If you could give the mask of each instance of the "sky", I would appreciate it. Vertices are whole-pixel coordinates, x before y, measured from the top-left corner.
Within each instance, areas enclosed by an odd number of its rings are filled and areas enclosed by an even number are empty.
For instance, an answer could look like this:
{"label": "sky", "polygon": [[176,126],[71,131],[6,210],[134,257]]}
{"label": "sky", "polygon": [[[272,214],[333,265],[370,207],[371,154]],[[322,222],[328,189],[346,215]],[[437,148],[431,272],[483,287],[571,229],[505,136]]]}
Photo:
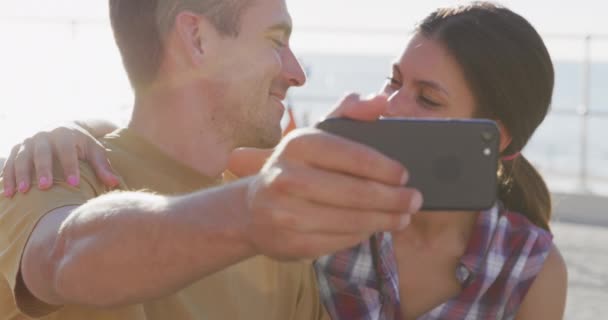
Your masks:
{"label": "sky", "polygon": [[[462,3],[467,1],[429,0],[420,1],[401,0],[287,0],[295,27],[293,42],[294,50],[305,51],[379,53],[395,52],[401,49],[403,42],[398,40],[406,36],[417,22],[437,7]],[[572,50],[572,41],[563,39],[562,35],[579,35],[594,34],[608,39],[608,21],[605,17],[608,12],[608,1],[598,0],[558,1],[550,0],[506,0],[498,2],[525,16],[545,38],[549,47],[561,58],[574,59],[582,55],[581,50]],[[64,21],[68,19],[107,23],[107,1],[79,0],[0,0],[0,19],[20,19],[24,21]],[[608,60],[608,41],[599,45],[594,45],[593,51],[596,58]],[[367,31],[367,36],[353,36],[352,30]],[[373,30],[386,31],[380,35],[368,32]],[[343,30],[349,30],[348,35]]]}
{"label": "sky", "polygon": [[[0,137],[0,156],[7,154],[11,146],[38,130],[74,119],[103,118],[123,125],[128,120],[133,97],[109,28],[107,1],[101,0],[0,0],[0,35],[3,45],[0,55]],[[454,5],[465,1],[427,0],[414,1],[400,0],[286,0],[294,22],[292,45],[296,53],[328,53],[370,55],[376,54],[397,56],[403,48],[415,24],[439,6]],[[591,43],[593,61],[608,61],[608,0],[594,0],[562,1],[546,0],[503,0],[502,3],[529,20],[544,38],[554,60],[575,60],[580,62],[584,52],[582,40],[587,33],[600,40]]]}
{"label": "sky", "polygon": [[[327,50],[369,50],[384,51],[402,47],[402,42],[392,40],[397,36],[385,37],[369,36],[369,43],[348,43],[348,38],[342,34],[338,35],[339,39],[326,36],[324,41],[318,35],[332,29],[343,30],[353,29],[362,30],[390,30],[393,34],[406,33],[414,27],[417,22],[438,7],[465,3],[468,1],[426,0],[422,1],[392,0],[288,0],[288,4],[295,23],[294,46],[301,46],[307,51],[310,43],[314,43],[318,46],[323,46]],[[580,55],[580,52],[572,52],[572,42],[563,40],[562,35],[582,35],[593,34],[608,38],[608,20],[605,16],[608,12],[608,1],[600,0],[559,1],[547,0],[506,0],[500,2],[529,20],[545,38],[548,44],[559,56]],[[608,56],[608,44],[594,50],[598,58]],[[312,35],[318,29],[323,30]]]}
{"label": "sky", "polygon": [[[394,28],[401,29],[411,27],[413,23],[437,7],[466,2],[464,1],[429,0],[413,1],[409,0],[286,0],[295,22],[301,26],[327,26],[383,28]],[[563,1],[547,0],[504,0],[499,2],[526,17],[543,33],[608,33],[608,21],[605,17],[608,10],[608,1],[596,0]],[[107,1],[93,0],[0,0],[0,17],[61,17],[94,19],[107,20]]]}
{"label": "sky", "polygon": [[[9,145],[45,125],[52,125],[65,119],[103,117],[120,122],[125,118],[125,110],[129,108],[132,96],[113,41],[108,19],[107,0],[0,0],[0,37],[4,44],[0,54],[0,114],[0,127],[9,128],[0,138],[0,154],[5,153]],[[296,53],[314,52],[331,53],[399,55],[416,22],[438,7],[464,2],[439,0],[410,1],[402,0],[286,0],[295,25],[292,44]],[[561,2],[546,0],[506,0],[502,3],[527,18],[543,36],[555,59],[580,59],[583,54],[581,38],[584,34],[605,35],[605,40],[593,42],[593,52],[595,60],[608,60],[608,20],[604,17],[608,9],[608,1],[588,0]],[[554,35],[577,35],[579,41]],[[44,115],[35,119],[30,116],[34,113]],[[72,28],[70,21],[76,21],[77,28]],[[92,101],[91,96],[101,97]]]}
{"label": "sky", "polygon": [[[320,24],[328,26],[340,25],[345,26],[362,26],[370,28],[406,28],[411,27],[413,23],[438,7],[463,3],[467,1],[423,0],[425,1],[399,0],[288,0],[288,4],[295,20],[304,25],[313,25]],[[560,1],[548,0],[505,0],[499,2],[524,16],[543,33],[602,33],[608,33],[608,21],[604,18],[608,9],[608,2],[599,0]]]}

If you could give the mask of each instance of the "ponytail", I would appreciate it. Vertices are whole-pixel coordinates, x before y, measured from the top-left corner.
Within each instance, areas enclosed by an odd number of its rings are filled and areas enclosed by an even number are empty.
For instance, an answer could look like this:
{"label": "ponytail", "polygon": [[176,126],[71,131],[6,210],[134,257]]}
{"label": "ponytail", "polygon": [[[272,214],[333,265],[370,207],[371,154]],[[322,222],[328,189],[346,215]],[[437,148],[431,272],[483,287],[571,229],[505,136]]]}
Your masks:
{"label": "ponytail", "polygon": [[[473,94],[476,106],[475,118],[483,118],[496,120],[506,129],[511,139],[509,146],[502,151],[503,155],[515,155],[523,149],[535,131],[545,118],[549,110],[553,94],[555,74],[551,58],[542,38],[530,23],[523,17],[504,7],[484,1],[454,7],[439,9],[427,16],[417,28],[417,32],[428,39],[439,42],[442,46],[459,64],[467,83]],[[545,183],[539,174],[527,160],[520,155],[512,160],[502,159],[498,174],[499,182],[499,198],[507,209],[522,213],[533,223],[539,227],[548,230],[551,213],[551,198]]]}
{"label": "ponytail", "polygon": [[533,223],[537,226],[549,231],[549,222],[551,217],[552,207],[550,194],[544,180],[538,172],[529,161],[521,155],[512,161],[502,161],[498,172],[499,186],[499,198],[507,209],[513,211],[523,214]]}

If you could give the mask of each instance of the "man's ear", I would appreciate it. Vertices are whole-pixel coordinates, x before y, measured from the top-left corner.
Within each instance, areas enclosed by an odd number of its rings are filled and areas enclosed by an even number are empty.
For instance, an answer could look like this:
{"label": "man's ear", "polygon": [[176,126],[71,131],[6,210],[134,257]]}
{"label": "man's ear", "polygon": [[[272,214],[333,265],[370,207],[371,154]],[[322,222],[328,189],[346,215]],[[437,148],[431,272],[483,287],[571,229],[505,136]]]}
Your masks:
{"label": "man's ear", "polygon": [[199,65],[203,63],[203,57],[206,55],[213,45],[218,36],[217,31],[207,18],[201,15],[188,11],[182,11],[175,17],[175,31],[177,35],[185,56],[194,64]]}
{"label": "man's ear", "polygon": [[508,146],[509,146],[512,140],[512,137],[508,129],[504,125],[501,121],[496,122],[499,128],[500,136],[500,142],[499,146],[501,154]]}

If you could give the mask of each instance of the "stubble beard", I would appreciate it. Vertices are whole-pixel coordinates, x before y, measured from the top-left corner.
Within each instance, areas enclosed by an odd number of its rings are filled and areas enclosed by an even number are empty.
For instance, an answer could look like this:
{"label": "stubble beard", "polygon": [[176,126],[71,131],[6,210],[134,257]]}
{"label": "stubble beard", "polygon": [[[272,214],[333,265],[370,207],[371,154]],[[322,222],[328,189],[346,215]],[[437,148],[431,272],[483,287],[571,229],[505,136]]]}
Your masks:
{"label": "stubble beard", "polygon": [[268,113],[256,114],[255,111],[260,112],[267,109],[268,105],[257,108],[252,107],[252,112],[245,112],[239,117],[239,121],[232,122],[233,137],[237,148],[244,147],[266,149],[275,147],[279,142],[282,137],[282,132],[280,124],[281,119],[270,121]]}
{"label": "stubble beard", "polygon": [[239,128],[235,128],[235,135],[237,143],[237,147],[245,147],[266,149],[275,147],[279,142],[281,138],[281,134],[280,125],[276,125],[263,127],[263,124],[254,125],[254,124],[250,122]]}

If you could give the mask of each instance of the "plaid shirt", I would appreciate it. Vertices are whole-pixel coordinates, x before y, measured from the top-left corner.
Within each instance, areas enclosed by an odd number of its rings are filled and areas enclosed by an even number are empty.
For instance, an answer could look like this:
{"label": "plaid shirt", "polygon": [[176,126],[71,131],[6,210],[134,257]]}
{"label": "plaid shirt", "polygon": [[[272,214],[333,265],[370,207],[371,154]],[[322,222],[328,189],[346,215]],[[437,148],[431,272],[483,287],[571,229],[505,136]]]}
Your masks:
{"label": "plaid shirt", "polygon": [[[534,225],[522,215],[501,209],[501,205],[497,205],[480,214],[464,255],[455,271],[455,275],[463,288],[458,295],[419,317],[420,320],[448,319],[513,319],[524,297],[541,268],[552,246],[552,234]],[[321,298],[332,319],[396,320],[402,318],[401,314],[398,273],[390,233],[375,234],[370,240],[351,249],[318,259],[315,263]]]}

